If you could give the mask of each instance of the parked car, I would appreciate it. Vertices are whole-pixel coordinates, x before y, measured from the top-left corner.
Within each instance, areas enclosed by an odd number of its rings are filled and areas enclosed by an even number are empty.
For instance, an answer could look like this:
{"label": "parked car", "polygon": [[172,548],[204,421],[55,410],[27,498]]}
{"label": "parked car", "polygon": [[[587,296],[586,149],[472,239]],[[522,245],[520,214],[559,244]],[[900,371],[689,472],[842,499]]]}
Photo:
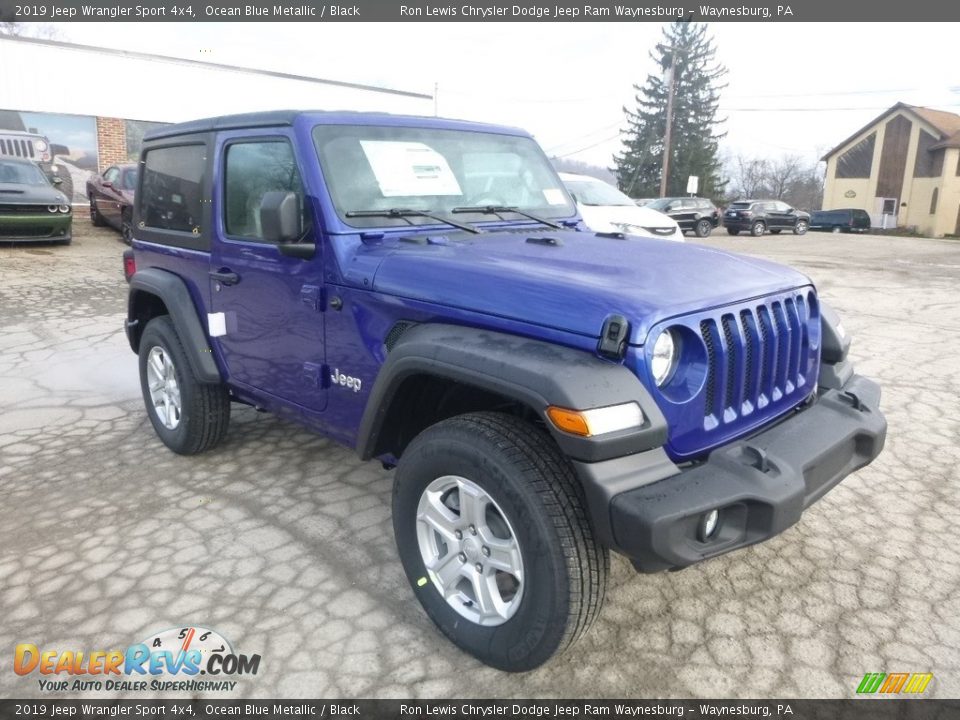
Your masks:
{"label": "parked car", "polygon": [[656,198],[639,198],[634,200],[635,204],[641,207],[646,206],[658,199]]}
{"label": "parked car", "polygon": [[133,203],[138,175],[138,167],[135,163],[110,166],[100,175],[92,177],[86,187],[90,205],[90,218],[94,226],[109,225],[120,231],[123,242],[130,244],[132,233],[132,219]]}
{"label": "parked car", "polygon": [[693,197],[658,198],[646,206],[665,214],[675,221],[683,232],[692,232],[698,237],[704,238],[709,236],[714,228],[718,227],[720,220],[720,212],[709,199]]}
{"label": "parked car", "polygon": [[664,214],[648,208],[637,206],[633,200],[616,188],[607,183],[592,177],[567,173],[558,173],[564,185],[575,201],[585,224],[591,229],[598,232],[617,232],[650,236],[666,240],[683,241],[683,234],[676,223]]}
{"label": "parked car", "polygon": [[[574,643],[601,612],[612,550],[624,554],[641,573],[679,569],[771,538],[799,521],[804,510],[881,452],[886,432],[878,384],[855,373],[848,355],[850,340],[807,276],[785,266],[694,245],[584,229],[575,205],[540,147],[522,130],[446,119],[337,112],[271,112],[199,120],[154,130],[144,136],[132,242],[122,261],[129,284],[125,330],[137,362],[146,414],[161,443],[185,456],[211,449],[226,436],[233,401],[278,413],[396,468],[391,488],[394,537],[411,592],[446,637],[484,662],[509,672],[531,670]],[[231,445],[222,462],[262,460]]]}
{"label": "parked car", "polygon": [[777,234],[784,230],[789,230],[798,235],[806,233],[809,226],[810,216],[807,212],[797,210],[780,200],[743,200],[730,203],[723,216],[723,223],[730,235],[736,235],[741,232],[749,232],[754,236],[761,236],[766,232]]}
{"label": "parked car", "polygon": [[871,225],[870,215],[863,209],[842,209],[815,211],[811,216],[809,226],[811,230],[828,231],[836,233],[843,232],[857,232],[862,233],[869,232]]}
{"label": "parked car", "polygon": [[57,161],[57,155],[69,155],[69,149],[63,145],[51,144],[45,136],[35,133],[5,130],[0,130],[0,159],[26,159],[35,163],[51,183],[56,183],[60,191],[72,202],[73,192],[72,177],[67,167]]}
{"label": "parked car", "polygon": [[72,238],[72,212],[68,198],[49,180],[35,163],[24,159],[0,158],[0,241],[54,241],[68,245]]}

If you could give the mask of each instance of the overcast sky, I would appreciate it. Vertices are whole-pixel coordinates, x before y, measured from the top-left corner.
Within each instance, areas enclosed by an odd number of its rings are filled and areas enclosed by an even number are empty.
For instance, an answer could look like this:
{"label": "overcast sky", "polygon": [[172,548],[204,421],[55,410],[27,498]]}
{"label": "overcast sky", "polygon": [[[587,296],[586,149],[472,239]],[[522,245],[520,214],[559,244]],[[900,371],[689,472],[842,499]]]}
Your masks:
{"label": "overcast sky", "polygon": [[[605,166],[618,149],[624,104],[633,106],[633,83],[643,84],[648,73],[659,71],[648,58],[648,50],[659,40],[662,26],[656,23],[238,23],[63,24],[56,26],[61,40],[296,73],[430,93],[438,83],[440,115],[521,126],[532,132],[547,152]],[[720,106],[728,135],[721,145],[723,153],[773,157],[792,152],[812,161],[894,103],[901,101],[960,113],[960,62],[956,61],[960,24],[717,23],[710,25],[719,60],[730,70]],[[110,71],[106,68],[90,68],[90,77]]]}

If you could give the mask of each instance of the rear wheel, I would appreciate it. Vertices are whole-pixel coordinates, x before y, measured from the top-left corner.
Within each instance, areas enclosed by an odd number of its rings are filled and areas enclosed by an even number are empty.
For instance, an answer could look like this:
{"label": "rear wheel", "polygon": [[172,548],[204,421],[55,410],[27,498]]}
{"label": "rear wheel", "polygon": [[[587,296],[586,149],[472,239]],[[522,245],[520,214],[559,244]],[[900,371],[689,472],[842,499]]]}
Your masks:
{"label": "rear wheel", "polygon": [[90,208],[90,218],[93,225],[97,227],[103,227],[106,223],[99,211],[96,204],[95,198],[91,196],[89,200]]}
{"label": "rear wheel", "polygon": [[798,220],[795,225],[793,231],[795,235],[802,235],[806,233],[808,229],[808,222],[805,220]]}
{"label": "rear wheel", "polygon": [[393,519],[397,547],[413,592],[438,628],[459,647],[489,665],[506,671],[525,671],[537,667],[575,642],[593,622],[602,604],[609,565],[609,552],[595,541],[585,511],[583,493],[569,464],[544,431],[511,416],[497,413],[479,413],[457,416],[426,429],[410,444],[401,457],[394,482]]}
{"label": "rear wheel", "polygon": [[170,318],[165,315],[150,320],[143,332],[138,351],[142,392],[148,415],[157,434],[166,446],[178,454],[188,455],[203,452],[213,447],[223,439],[229,423],[230,411],[230,397],[224,385],[199,382],[193,375],[186,352]]}
{"label": "rear wheel", "polygon": [[835,234],[839,234],[841,232],[841,228],[837,226],[833,227],[831,232]]}
{"label": "rear wheel", "polygon": [[122,211],[121,222],[121,237],[123,242],[128,245],[131,245],[132,241],[132,223],[131,210],[127,208]]}
{"label": "rear wheel", "polygon": [[712,223],[708,220],[702,219],[695,224],[695,233],[697,237],[704,238],[710,236],[712,229]]}
{"label": "rear wheel", "polygon": [[765,223],[762,221],[757,221],[752,224],[751,229],[751,236],[758,237],[763,235],[766,229]]}

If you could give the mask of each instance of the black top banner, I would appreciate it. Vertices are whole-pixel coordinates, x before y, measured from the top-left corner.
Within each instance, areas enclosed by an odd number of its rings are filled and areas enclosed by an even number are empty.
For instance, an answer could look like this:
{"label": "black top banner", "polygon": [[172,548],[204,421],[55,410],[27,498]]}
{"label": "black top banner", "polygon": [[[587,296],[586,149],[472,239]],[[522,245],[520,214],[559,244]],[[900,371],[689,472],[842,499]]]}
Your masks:
{"label": "black top banner", "polygon": [[540,2],[525,0],[345,0],[338,2],[314,0],[67,0],[0,0],[0,21],[25,22],[141,22],[285,21],[336,22],[379,21],[540,22],[667,22],[685,18],[692,21],[783,22],[814,21],[867,22],[960,21],[960,3],[941,0],[846,0],[842,4],[831,0],[780,0],[776,3],[722,0],[596,0],[588,3],[577,0],[551,0]]}
{"label": "black top banner", "polygon": [[639,700],[466,700],[455,699],[421,700],[290,700],[268,699],[231,700],[40,700],[0,700],[0,718],[72,718],[79,720],[98,718],[185,718],[191,720],[234,717],[243,719],[284,720],[291,718],[310,718],[316,720],[356,718],[367,720],[417,718],[464,720],[567,718],[579,720],[598,717],[617,718],[781,718],[795,720],[960,720],[960,701],[911,699],[801,700],[703,700],[681,699]]}

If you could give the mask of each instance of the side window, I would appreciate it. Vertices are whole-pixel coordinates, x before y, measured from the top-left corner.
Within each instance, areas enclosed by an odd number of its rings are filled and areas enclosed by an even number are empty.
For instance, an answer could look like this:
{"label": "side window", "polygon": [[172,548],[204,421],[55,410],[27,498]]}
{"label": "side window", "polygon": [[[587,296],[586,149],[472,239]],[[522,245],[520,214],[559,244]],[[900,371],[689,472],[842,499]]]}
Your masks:
{"label": "side window", "polygon": [[140,204],[142,220],[147,227],[165,230],[191,232],[198,235],[201,231],[202,203],[202,192],[206,162],[204,145],[184,145],[152,149],[145,154]]}
{"label": "side window", "polygon": [[104,181],[109,182],[115,184],[119,175],[119,171],[116,167],[111,167],[103,174]]}
{"label": "side window", "polygon": [[284,140],[261,140],[235,143],[228,146],[226,154],[224,192],[224,217],[226,232],[230,236],[254,239],[262,238],[260,207],[264,194],[273,191],[292,191],[299,196],[303,207],[303,189],[301,180],[290,144]]}
{"label": "side window", "polygon": [[783,202],[774,203],[778,212],[787,212],[791,209],[789,205]]}

